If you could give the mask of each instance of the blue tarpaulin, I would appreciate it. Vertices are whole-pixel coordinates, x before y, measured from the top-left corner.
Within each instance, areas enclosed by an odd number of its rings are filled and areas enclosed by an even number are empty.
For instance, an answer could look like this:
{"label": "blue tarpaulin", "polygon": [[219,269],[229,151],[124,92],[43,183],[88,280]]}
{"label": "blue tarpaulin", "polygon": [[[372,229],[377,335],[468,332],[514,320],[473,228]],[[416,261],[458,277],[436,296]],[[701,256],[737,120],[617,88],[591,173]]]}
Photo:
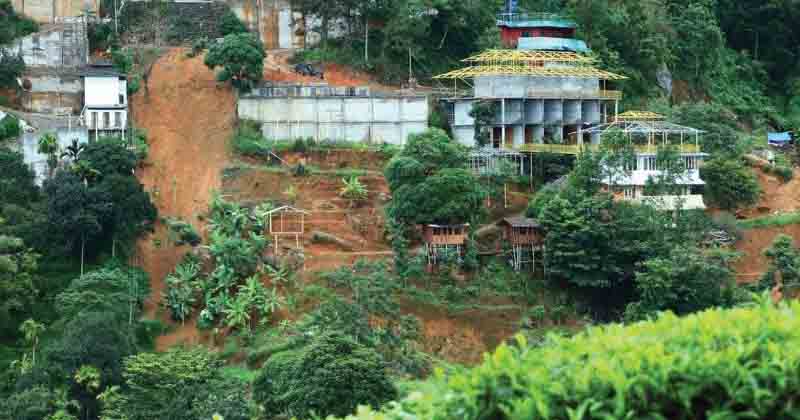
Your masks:
{"label": "blue tarpaulin", "polygon": [[769,144],[782,145],[791,142],[791,136],[790,132],[785,132],[781,133],[768,133],[767,135]]}

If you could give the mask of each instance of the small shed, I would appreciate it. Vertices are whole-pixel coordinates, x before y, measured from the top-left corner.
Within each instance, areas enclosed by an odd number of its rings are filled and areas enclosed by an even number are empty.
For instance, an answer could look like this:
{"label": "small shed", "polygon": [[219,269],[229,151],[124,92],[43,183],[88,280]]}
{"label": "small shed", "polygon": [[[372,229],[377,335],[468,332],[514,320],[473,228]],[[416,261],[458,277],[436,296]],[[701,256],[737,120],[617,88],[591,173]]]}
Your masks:
{"label": "small shed", "polygon": [[460,257],[467,239],[470,224],[444,225],[429,224],[423,226],[422,231],[423,240],[425,244],[427,252],[429,264],[436,264],[441,257],[441,253],[453,251]]}
{"label": "small shed", "polygon": [[273,209],[266,213],[268,232],[272,237],[275,254],[279,255],[279,239],[282,237],[294,238],[296,248],[302,248],[302,243],[301,238],[305,232],[305,217],[311,214],[307,211],[287,205]]}
{"label": "small shed", "polygon": [[523,266],[530,265],[531,269],[535,267],[536,251],[543,249],[544,239],[544,234],[541,225],[534,219],[518,216],[520,217],[509,217],[502,220],[500,224],[504,229],[504,238],[511,248],[512,255],[511,262],[512,267],[517,271],[521,270]]}

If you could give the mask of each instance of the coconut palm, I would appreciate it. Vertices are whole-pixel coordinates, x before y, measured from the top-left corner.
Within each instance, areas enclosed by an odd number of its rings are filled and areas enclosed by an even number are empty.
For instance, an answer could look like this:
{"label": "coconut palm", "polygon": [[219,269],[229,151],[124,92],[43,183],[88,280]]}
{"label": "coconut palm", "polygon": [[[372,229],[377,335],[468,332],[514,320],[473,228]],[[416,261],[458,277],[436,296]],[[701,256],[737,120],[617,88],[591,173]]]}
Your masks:
{"label": "coconut palm", "polygon": [[37,152],[47,156],[48,174],[48,178],[52,177],[55,170],[58,165],[58,156],[59,146],[57,137],[52,133],[46,133],[38,139]]}
{"label": "coconut palm", "polygon": [[84,144],[80,144],[78,139],[73,139],[70,145],[66,147],[63,153],[60,154],[62,159],[66,158],[73,162],[77,161],[80,155],[85,148]]}

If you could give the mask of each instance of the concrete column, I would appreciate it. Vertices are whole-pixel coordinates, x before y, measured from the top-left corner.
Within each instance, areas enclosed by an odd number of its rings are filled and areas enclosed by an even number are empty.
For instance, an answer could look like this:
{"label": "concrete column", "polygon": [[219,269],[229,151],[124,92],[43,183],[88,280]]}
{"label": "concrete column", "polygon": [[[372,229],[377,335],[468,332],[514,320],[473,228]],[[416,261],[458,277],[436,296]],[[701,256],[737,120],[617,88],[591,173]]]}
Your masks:
{"label": "concrete column", "polygon": [[525,144],[524,134],[525,130],[524,125],[513,126],[513,145],[515,149],[521,148]]}
{"label": "concrete column", "polygon": [[506,120],[505,99],[501,97],[501,126],[502,124],[501,131],[501,144],[500,149],[504,148],[506,143]]}

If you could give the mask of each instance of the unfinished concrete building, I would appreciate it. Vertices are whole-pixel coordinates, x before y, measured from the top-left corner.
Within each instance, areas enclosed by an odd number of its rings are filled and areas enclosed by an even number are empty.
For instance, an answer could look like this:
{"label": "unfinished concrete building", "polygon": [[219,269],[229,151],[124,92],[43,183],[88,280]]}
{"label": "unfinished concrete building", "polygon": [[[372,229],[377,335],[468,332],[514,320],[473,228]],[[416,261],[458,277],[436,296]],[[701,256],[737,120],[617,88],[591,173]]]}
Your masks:
{"label": "unfinished concrete building", "polygon": [[80,74],[79,70],[87,65],[89,53],[87,34],[87,19],[82,17],[75,18],[58,18],[56,23],[42,25],[41,30],[16,41],[11,50],[22,57],[26,65],[26,70],[22,77],[23,83],[22,106],[26,111],[44,113],[71,114],[80,112],[82,100]]}
{"label": "unfinished concrete building", "polygon": [[273,86],[258,89],[238,101],[238,118],[260,122],[265,138],[276,140],[287,140],[299,138],[313,138],[319,141],[328,140],[403,145],[409,135],[427,131],[429,106],[427,97],[411,95],[373,95],[368,88],[356,88],[317,86]]}
{"label": "unfinished concrete building", "polygon": [[75,17],[83,15],[87,12],[96,16],[99,11],[99,0],[11,0],[13,7],[15,11],[28,17],[39,23],[56,23],[58,18],[71,17]]}
{"label": "unfinished concrete building", "polygon": [[[584,142],[598,143],[599,136],[583,136],[584,129],[608,120],[617,113],[621,92],[613,88],[612,83],[626,77],[593,67],[595,59],[584,54],[585,44],[575,39],[549,36],[537,37],[530,33],[531,37],[521,37],[516,40],[517,49],[489,50],[463,60],[469,66],[434,77],[453,86],[453,95],[444,99],[455,138],[467,146],[475,146],[476,121],[471,114],[475,105],[480,103],[491,104],[495,116],[480,129],[488,129],[490,144],[495,148],[506,148],[532,152],[577,153]],[[553,29],[553,22],[565,22],[564,25],[575,25],[567,20],[553,15],[546,16],[521,14],[510,16],[504,13],[502,23],[511,18],[527,29]]]}

